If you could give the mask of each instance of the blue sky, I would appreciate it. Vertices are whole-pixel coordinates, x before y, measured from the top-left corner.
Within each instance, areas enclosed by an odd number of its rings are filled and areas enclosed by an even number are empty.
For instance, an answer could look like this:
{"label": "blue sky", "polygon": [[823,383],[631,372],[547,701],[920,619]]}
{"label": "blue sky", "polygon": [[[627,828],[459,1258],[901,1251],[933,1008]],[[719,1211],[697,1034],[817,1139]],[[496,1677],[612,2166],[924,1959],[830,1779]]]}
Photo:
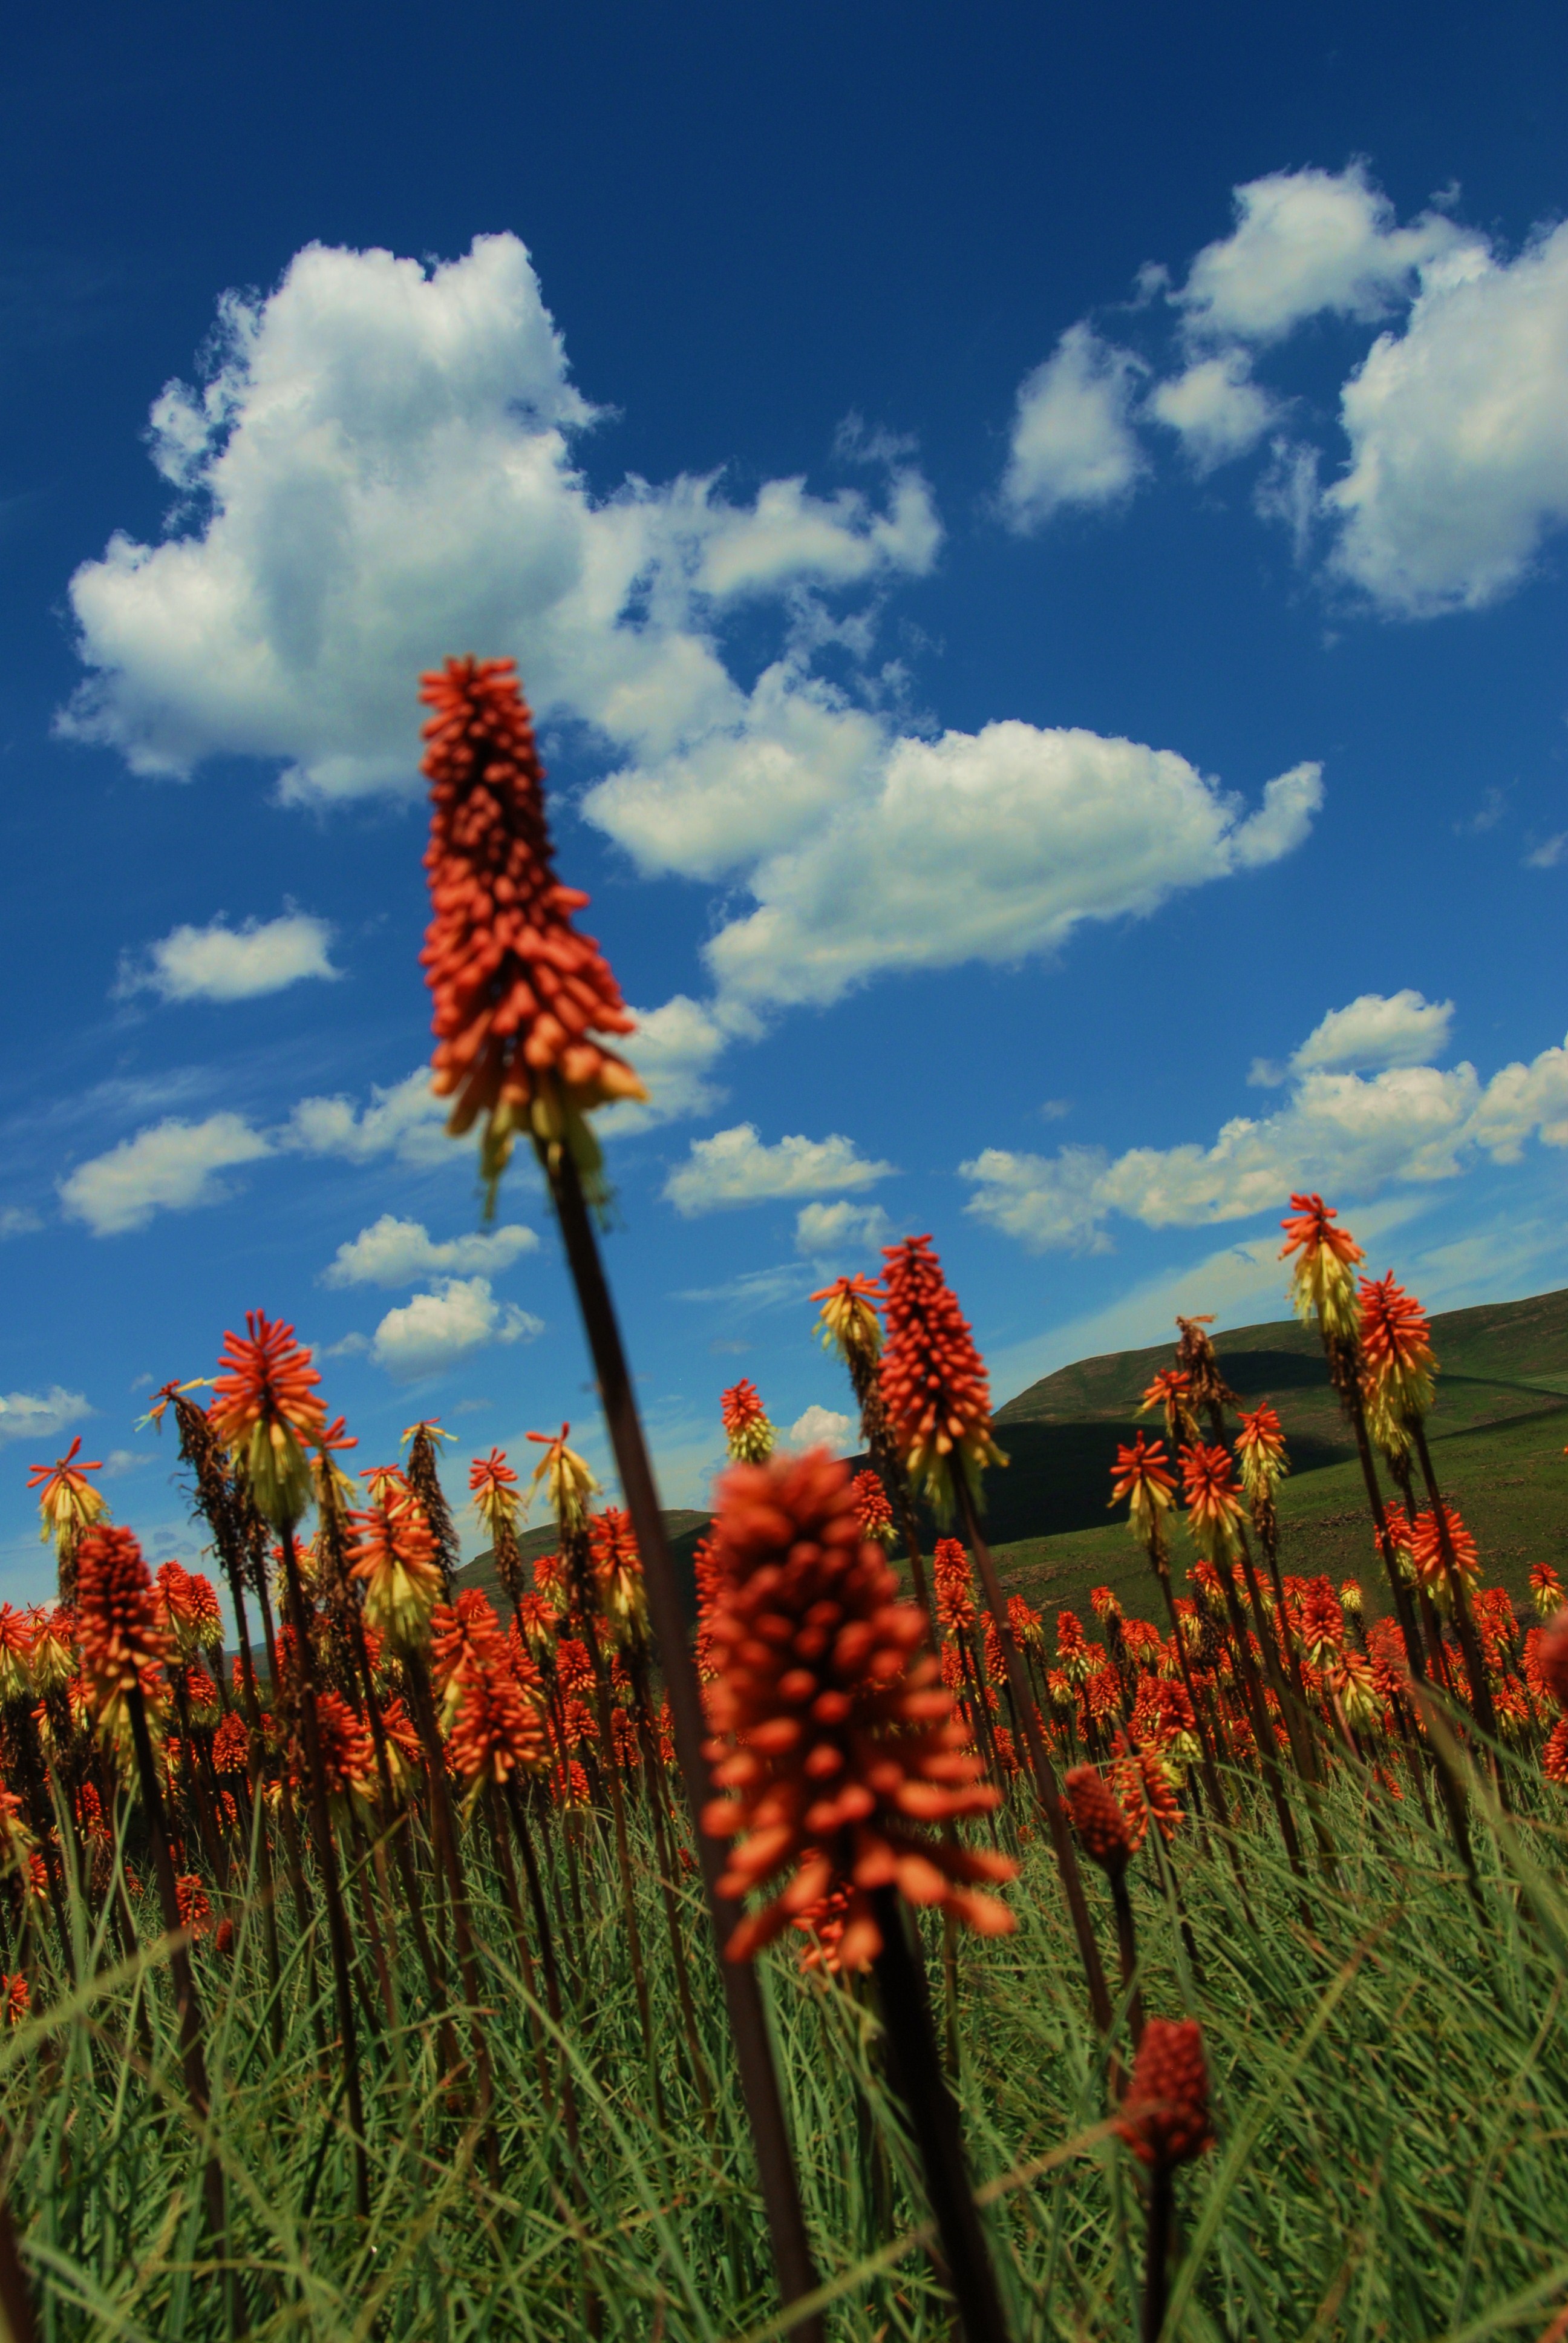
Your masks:
{"label": "blue sky", "polygon": [[520,1167],[483,1229],[469,1146],[447,1141],[427,1095],[416,675],[451,649],[516,654],[541,719],[560,861],[638,1011],[653,1109],[605,1130],[619,1209],[608,1254],[668,1498],[699,1500],[719,1452],[719,1389],[750,1373],[780,1425],[826,1428],[848,1394],[809,1338],[809,1289],[904,1232],[931,1230],[1005,1396],[1073,1355],[1161,1337],[1178,1307],[1243,1322],[1282,1311],[1274,1230],[1292,1184],[1320,1185],[1435,1308],[1568,1281],[1564,548],[1568,512],[1568,25],[1549,7],[1161,11],[675,8],[590,11],[367,9],[83,11],[22,35],[0,105],[0,594],[7,1021],[0,1111],[0,1595],[47,1587],[24,1472],[81,1431],[115,1506],[160,1553],[193,1551],[166,1443],[133,1427],[151,1383],[211,1372],[223,1331],[256,1305],[297,1322],[373,1462],[423,1413],[457,1433],[451,1462],[571,1416],[600,1455],[586,1360],[536,1176]]}

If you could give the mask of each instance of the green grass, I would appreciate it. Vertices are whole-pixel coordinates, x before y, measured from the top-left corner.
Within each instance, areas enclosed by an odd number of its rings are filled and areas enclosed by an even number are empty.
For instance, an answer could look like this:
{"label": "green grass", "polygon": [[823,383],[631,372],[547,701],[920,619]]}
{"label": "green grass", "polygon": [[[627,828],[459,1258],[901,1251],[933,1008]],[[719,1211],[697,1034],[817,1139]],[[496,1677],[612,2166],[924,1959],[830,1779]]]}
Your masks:
{"label": "green grass", "polygon": [[[1562,1893],[1562,1802],[1531,1767],[1519,1775],[1516,1823],[1496,1829],[1474,1794],[1483,1917],[1478,1919],[1446,1844],[1428,1835],[1412,1797],[1371,1819],[1358,1784],[1341,1775],[1328,1800],[1340,1870],[1297,1891],[1250,1784],[1241,1784],[1244,1912],[1230,1868],[1184,1825],[1174,1859],[1195,1965],[1144,1853],[1133,1875],[1150,2011],[1201,2018],[1211,2062],[1220,2144],[1178,2187],[1184,2254],[1170,2333],[1200,2343],[1234,2338],[1474,2338],[1543,2328],[1568,2286],[1568,2043],[1562,2022],[1568,1903]],[[499,2078],[500,2190],[488,2187],[473,2126],[443,2093],[436,2023],[406,1931],[397,1952],[402,2030],[376,2029],[367,2055],[374,2214],[363,2235],[355,2223],[334,2060],[313,2042],[313,2014],[332,2030],[325,1961],[280,1909],[287,1959],[282,2057],[273,2058],[254,1913],[231,1966],[203,1947],[216,2117],[253,2332],[260,2336],[566,2338],[594,2331],[631,2343],[725,2343],[773,2331],[764,2237],[700,1913],[685,1898],[699,2025],[720,2093],[708,2117],[689,2077],[648,1845],[638,1845],[638,1909],[654,1996],[660,2122],[638,2026],[606,1831],[590,1817],[579,1849],[586,1918],[565,2042],[582,2110],[579,2159],[542,2103],[510,1926],[478,1831],[465,1846],[478,1909],[487,2035]],[[0,2047],[10,2197],[44,2304],[45,2338],[208,2338],[224,2333],[219,2288],[203,2261],[198,2146],[183,2106],[166,1985],[155,1944],[102,1975],[77,1905],[79,1992],[57,1971],[45,1980],[54,2005]],[[1136,2333],[1140,2172],[1105,2132],[1106,2081],[1050,1863],[1028,1836],[1014,1937],[961,1947],[959,2010],[965,2126],[1019,2343]],[[785,1953],[769,1956],[767,1986],[834,2343],[945,2337],[950,2319],[913,2234],[924,2208],[880,2079],[865,1995],[809,1976]],[[1090,1880],[1109,1958],[1109,1914]]]}

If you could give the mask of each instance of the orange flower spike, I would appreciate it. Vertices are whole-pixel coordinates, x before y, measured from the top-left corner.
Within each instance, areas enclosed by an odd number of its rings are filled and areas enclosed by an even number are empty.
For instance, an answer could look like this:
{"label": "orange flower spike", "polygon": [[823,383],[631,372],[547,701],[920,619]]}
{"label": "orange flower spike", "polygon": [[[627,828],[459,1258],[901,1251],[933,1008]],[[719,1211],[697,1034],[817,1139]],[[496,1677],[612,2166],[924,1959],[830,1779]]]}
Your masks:
{"label": "orange flower spike", "polygon": [[641,1555],[628,1513],[612,1506],[588,1518],[589,1552],[603,1614],[612,1626],[620,1644],[636,1645],[647,1641],[648,1611]]}
{"label": "orange flower spike", "polygon": [[862,1275],[839,1277],[830,1286],[811,1294],[809,1299],[821,1304],[817,1328],[824,1349],[837,1349],[847,1364],[858,1358],[876,1362],[882,1348],[882,1332],[876,1308],[884,1298],[879,1282]]}
{"label": "orange flower spike", "polygon": [[544,1446],[547,1452],[531,1475],[530,1493],[537,1491],[541,1482],[545,1483],[547,1494],[564,1536],[574,1534],[586,1525],[588,1499],[600,1488],[585,1460],[566,1444],[570,1423],[563,1423],[559,1434],[554,1436],[530,1432],[527,1436],[529,1442]]}
{"label": "orange flower spike", "polygon": [[868,1469],[855,1475],[851,1483],[851,1492],[857,1509],[857,1516],[861,1535],[890,1548],[897,1536],[890,1505],[881,1478],[874,1470]]}
{"label": "orange flower spike", "polygon": [[1125,1500],[1129,1502],[1131,1523],[1141,1539],[1148,1543],[1162,1513],[1171,1505],[1177,1483],[1170,1470],[1162,1442],[1148,1443],[1141,1432],[1131,1445],[1119,1444],[1112,1476],[1112,1489],[1108,1509]]}
{"label": "orange flower spike", "polygon": [[103,1470],[101,1461],[78,1460],[83,1441],[76,1435],[65,1456],[49,1464],[35,1464],[29,1469],[26,1487],[37,1491],[41,1521],[40,1542],[73,1537],[107,1516],[107,1504],[99,1490],[84,1476]]}
{"label": "orange flower spike", "polygon": [[35,1637],[30,1618],[6,1603],[0,1605],[0,1704],[5,1704],[32,1699],[34,1689],[32,1657]]}
{"label": "orange flower spike", "polygon": [[420,956],[432,998],[432,1090],[453,1102],[447,1129],[457,1137],[483,1117],[479,1171],[491,1202],[519,1131],[547,1148],[565,1143],[584,1176],[593,1181],[601,1159],[584,1116],[600,1104],[648,1096],[633,1068],[591,1038],[595,1033],[627,1034],[636,1026],[596,940],[575,929],[572,917],[589,899],[556,880],[531,717],[510,659],[453,659],[421,679],[420,699],[433,712],[423,730],[427,748],[422,769],[431,786],[431,831],[425,857],[433,913]]}
{"label": "orange flower spike", "polygon": [[1241,1412],[1235,1449],[1242,1485],[1250,1500],[1270,1499],[1279,1482],[1289,1474],[1290,1468],[1282,1423],[1276,1410],[1265,1402],[1251,1413]]}
{"label": "orange flower spike", "polygon": [[1359,1314],[1351,1270],[1366,1257],[1346,1230],[1332,1225],[1339,1216],[1318,1194],[1292,1194],[1292,1213],[1281,1223],[1287,1240],[1279,1255],[1282,1260],[1296,1255],[1292,1273],[1292,1298],[1298,1317],[1308,1322],[1315,1312],[1326,1337],[1333,1341],[1354,1342],[1359,1331]]}
{"label": "orange flower spike", "polygon": [[719,1795],[702,1816],[708,1833],[737,1841],[719,1891],[734,1898],[785,1882],[734,1931],[728,1956],[743,1960],[839,1888],[847,1890],[839,1958],[845,1968],[865,1967],[883,1943],[869,1891],[891,1885],[913,1903],[945,1906],[982,1933],[1004,1933],[1015,1924],[1006,1907],[976,1889],[1015,1875],[1010,1858],[929,1835],[941,1821],[991,1811],[1000,1794],[981,1783],[980,1760],[968,1754],[934,1655],[920,1651],[926,1623],[920,1606],[900,1601],[885,1555],[859,1536],[848,1473],[820,1449],[801,1457],[733,1467],[719,1483],[716,1535],[725,1550],[724,1579],[708,1626],[717,1672],[705,1691]]}
{"label": "orange flower spike", "polygon": [[215,1433],[244,1470],[258,1510],[276,1529],[292,1528],[312,1503],[313,1490],[307,1448],[319,1441],[327,1429],[325,1411],[316,1389],[321,1380],[308,1349],[296,1342],[293,1325],[267,1320],[264,1312],[246,1312],[247,1336],[226,1332],[208,1417]]}
{"label": "orange flower spike", "polygon": [[1081,1765],[1068,1771],[1062,1783],[1063,1797],[1079,1840],[1089,1858],[1112,1877],[1123,1872],[1133,1850],[1133,1839],[1125,1813],[1109,1785],[1094,1767]]}
{"label": "orange flower spike", "polygon": [[771,1454],[777,1436],[755,1384],[748,1378],[741,1378],[736,1385],[720,1393],[720,1409],[730,1460],[758,1464]]}
{"label": "orange flower spike", "polygon": [[421,1509],[410,1496],[350,1514],[349,1574],[366,1584],[365,1611],[366,1622],[398,1651],[421,1652],[429,1644],[433,1614],[441,1594],[442,1580],[433,1539]]}
{"label": "orange flower spike", "polygon": [[1213,1566],[1240,1551],[1241,1500],[1233,1478],[1232,1461],[1226,1450],[1217,1445],[1199,1443],[1181,1449],[1181,1459],[1188,1528],[1202,1559]]}
{"label": "orange flower spike", "polygon": [[50,1612],[40,1612],[34,1621],[30,1664],[34,1685],[40,1695],[61,1690],[76,1673],[77,1662],[75,1648],[76,1626],[74,1614],[61,1606]]}
{"label": "orange flower spike", "polygon": [[1360,1280],[1360,1338],[1362,1391],[1370,1431],[1387,1454],[1398,1456],[1409,1450],[1409,1424],[1423,1417],[1433,1403],[1435,1363],[1430,1344],[1430,1322],[1421,1303],[1399,1285],[1391,1271],[1382,1281]]}
{"label": "orange flower spike", "polygon": [[1562,1606],[1563,1600],[1563,1588],[1558,1574],[1551,1564],[1542,1562],[1530,1566],[1529,1582],[1533,1604],[1539,1617],[1548,1619]]}
{"label": "orange flower spike", "polygon": [[468,1487],[475,1508],[493,1537],[503,1522],[515,1523],[519,1507],[518,1474],[511,1468],[504,1452],[494,1446],[488,1455],[470,1462]]}
{"label": "orange flower spike", "polygon": [[86,1531],[77,1556],[77,1623],[84,1672],[91,1687],[95,1716],[106,1729],[116,1722],[119,1705],[133,1684],[155,1695],[161,1687],[162,1664],[174,1656],[171,1640],[159,1629],[152,1579],[136,1538],[130,1530],[100,1523]]}
{"label": "orange flower spike", "polygon": [[982,1360],[927,1235],[883,1250],[887,1346],[880,1364],[880,1392],[891,1434],[911,1480],[921,1483],[940,1520],[949,1517],[954,1502],[954,1461],[979,1503],[983,1468],[1008,1462],[991,1437],[989,1383]]}
{"label": "orange flower spike", "polygon": [[1212,2144],[1208,2081],[1201,2028],[1196,2021],[1148,2020],[1138,2047],[1132,2077],[1113,2128],[1143,2163],[1166,2169],[1196,2157]]}
{"label": "orange flower spike", "polygon": [[1186,1370],[1171,1368],[1158,1371],[1145,1392],[1137,1412],[1141,1414],[1159,1406],[1164,1413],[1167,1437],[1173,1444],[1182,1440],[1197,1440],[1200,1428],[1191,1403],[1191,1376]]}
{"label": "orange flower spike", "polygon": [[932,1564],[935,1604],[940,1624],[950,1633],[971,1631],[978,1618],[970,1554],[960,1540],[942,1537],[936,1542]]}

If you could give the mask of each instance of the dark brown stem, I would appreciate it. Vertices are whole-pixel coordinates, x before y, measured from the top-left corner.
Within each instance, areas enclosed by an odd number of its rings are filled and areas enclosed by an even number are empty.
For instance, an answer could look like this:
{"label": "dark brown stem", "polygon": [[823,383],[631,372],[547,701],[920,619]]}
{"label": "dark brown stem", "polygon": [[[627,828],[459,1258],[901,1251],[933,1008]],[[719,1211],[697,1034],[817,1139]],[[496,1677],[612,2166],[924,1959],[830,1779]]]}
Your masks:
{"label": "dark brown stem", "polygon": [[1102,1963],[1093,1933],[1071,1835],[1023,1666],[1012,1633],[993,1556],[980,1532],[972,1494],[956,1460],[952,1473],[967,1536],[996,1631],[1015,1707],[1029,1752],[1039,1802],[1049,1830],[1084,1971],[1095,2022],[1103,2035],[1111,2034],[1112,2011]]}
{"label": "dark brown stem", "polygon": [[959,2327],[966,2343],[1008,2343],[1009,2330],[990,2250],[965,2168],[958,2108],[944,2076],[930,2008],[923,1964],[896,1890],[885,1886],[873,1891],[873,1903],[883,1942],[873,1964],[881,2007],[890,2081],[908,2117],[923,2170],[928,2198],[940,2245],[940,2257],[933,2256],[939,2277],[953,2296]]}
{"label": "dark brown stem", "polygon": [[[723,1951],[740,1916],[737,1906],[718,1893],[723,1851],[702,1829],[701,1817],[710,1795],[701,1694],[652,1472],[612,1303],[576,1165],[564,1147],[545,1153],[545,1164],[582,1314],[621,1485],[640,1552],[654,1637],[669,1699],[675,1739],[715,1930],[726,2000],[756,2152],[778,2282],[786,2305],[815,2290],[818,2281],[805,2229],[794,2163],[757,1976],[750,1964],[728,1961]],[[814,2311],[797,2319],[789,2331],[810,2343],[823,2343],[821,2319]]]}
{"label": "dark brown stem", "polygon": [[[1484,1734],[1494,1743],[1497,1737],[1497,1722],[1483,1654],[1467,1589],[1457,1563],[1447,1516],[1422,1423],[1417,1417],[1410,1427],[1437,1528],[1440,1549],[1448,1583],[1451,1602],[1469,1680],[1473,1711]],[[1499,1769],[1498,1785],[1501,1795],[1503,1785]]]}
{"label": "dark brown stem", "polygon": [[20,2255],[16,2232],[7,2199],[0,2193],[0,2312],[9,2331],[7,2343],[37,2343],[37,2328],[25,2268]]}
{"label": "dark brown stem", "polygon": [[1160,2160],[1151,2170],[1147,2212],[1144,2285],[1141,2325],[1141,2343],[1159,2343],[1165,2319],[1173,2200],[1173,2176],[1171,2165]]}
{"label": "dark brown stem", "polygon": [[[197,2122],[205,2131],[210,2121],[210,2090],[205,2064],[202,2016],[180,1913],[178,1893],[144,1700],[139,1682],[131,1682],[125,1694],[165,1929],[171,1939],[170,1973],[175,1993],[179,2041],[187,2097]],[[204,2167],[203,2190],[207,2223],[216,2254],[221,2258],[226,2255],[226,2222],[223,2177],[217,2157],[209,2149]],[[232,2320],[237,2294],[232,2271],[226,2278]]]}
{"label": "dark brown stem", "polygon": [[286,1525],[280,1531],[286,1594],[295,1637],[298,1671],[298,1717],[306,1752],[313,1836],[327,1911],[328,1937],[345,2069],[346,2102],[353,2142],[357,2210],[362,2220],[369,2217],[369,2183],[357,2028],[355,2020],[349,1939],[332,1829],[316,1702],[315,1661],[292,1528]]}

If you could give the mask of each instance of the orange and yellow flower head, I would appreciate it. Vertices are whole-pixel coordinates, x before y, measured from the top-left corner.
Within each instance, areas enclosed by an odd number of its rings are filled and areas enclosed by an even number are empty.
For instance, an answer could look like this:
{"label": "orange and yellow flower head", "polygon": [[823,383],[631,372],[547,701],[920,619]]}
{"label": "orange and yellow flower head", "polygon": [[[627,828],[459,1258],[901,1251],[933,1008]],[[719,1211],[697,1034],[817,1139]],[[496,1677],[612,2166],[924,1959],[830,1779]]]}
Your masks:
{"label": "orange and yellow flower head", "polygon": [[760,1463],[771,1454],[777,1437],[755,1383],[744,1377],[720,1395],[720,1408],[729,1456],[733,1462]]}
{"label": "orange and yellow flower head", "polygon": [[433,1091],[452,1101],[447,1131],[459,1136],[483,1118],[479,1172],[491,1203],[519,1131],[548,1150],[564,1145],[589,1182],[597,1178],[601,1158],[585,1116],[600,1104],[648,1097],[633,1068],[593,1037],[630,1034],[636,1024],[598,942],[576,928],[573,918],[589,898],[556,880],[531,714],[518,684],[514,660],[455,659],[421,679],[420,700],[433,711],[422,730],[427,747],[422,769],[431,786],[431,831],[425,857],[433,912],[420,956],[433,1000]]}
{"label": "orange and yellow flower head", "polygon": [[1201,2028],[1197,2021],[1149,2019],[1138,2046],[1132,2077],[1113,2127],[1142,2163],[1165,2169],[1202,2154],[1212,2143],[1208,2080]]}
{"label": "orange and yellow flower head", "polygon": [[314,1493],[307,1448],[320,1441],[327,1430],[325,1410],[316,1390],[321,1381],[308,1349],[296,1341],[293,1326],[252,1311],[246,1314],[247,1336],[226,1332],[208,1417],[214,1433],[243,1472],[258,1511],[278,1531],[292,1529],[312,1503]]}
{"label": "orange and yellow flower head", "polygon": [[810,1299],[821,1304],[817,1325],[824,1349],[836,1349],[848,1365],[859,1361],[874,1363],[879,1356],[883,1338],[876,1307],[883,1298],[878,1282],[859,1275],[839,1277],[828,1287],[811,1294]]}
{"label": "orange and yellow flower head", "polygon": [[956,1497],[953,1472],[961,1473],[978,1503],[984,1466],[1008,1462],[991,1435],[989,1383],[982,1359],[926,1235],[884,1249],[887,1343],[880,1363],[880,1393],[890,1432],[907,1473],[923,1488],[940,1519],[949,1518]]}
{"label": "orange and yellow flower head", "polygon": [[486,1458],[475,1457],[469,1467],[469,1493],[477,1512],[493,1540],[498,1534],[503,1523],[515,1525],[521,1499],[518,1473],[511,1468],[504,1451],[494,1447]]}
{"label": "orange and yellow flower head", "polygon": [[117,1737],[126,1724],[126,1696],[136,1686],[150,1703],[162,1694],[164,1664],[174,1656],[173,1642],[159,1627],[153,1581],[136,1536],[129,1529],[100,1523],[85,1532],[77,1554],[77,1625],[84,1674],[89,1685],[95,1718],[107,1736]]}
{"label": "orange and yellow flower head", "polygon": [[1282,1422],[1275,1409],[1265,1401],[1251,1412],[1242,1412],[1234,1448],[1243,1490],[1251,1502],[1268,1501],[1281,1480],[1288,1475],[1290,1469]]}
{"label": "orange and yellow flower head", "polygon": [[1297,1315],[1305,1322],[1316,1315],[1326,1337],[1334,1342],[1354,1342],[1359,1329],[1359,1313],[1352,1271],[1365,1256],[1346,1230],[1334,1226],[1338,1215],[1317,1193],[1292,1194],[1292,1213],[1281,1223],[1286,1238],[1279,1258],[1293,1258],[1292,1297]]}
{"label": "orange and yellow flower head", "polygon": [[102,1470],[102,1461],[78,1460],[82,1443],[80,1436],[75,1437],[65,1455],[51,1464],[35,1464],[29,1469],[27,1488],[37,1491],[41,1521],[40,1538],[44,1543],[53,1539],[57,1548],[71,1546],[85,1530],[106,1517],[108,1508],[101,1492],[85,1476]]}
{"label": "orange and yellow flower head", "polygon": [[529,1432],[528,1442],[544,1446],[546,1453],[531,1474],[530,1492],[537,1492],[542,1483],[563,1537],[575,1535],[586,1526],[588,1500],[600,1487],[584,1459],[566,1443],[570,1423],[564,1422],[558,1434],[549,1435]]}
{"label": "orange and yellow flower head", "polygon": [[589,1552],[600,1611],[622,1645],[640,1645],[647,1640],[648,1614],[642,1560],[629,1515],[623,1509],[608,1507],[588,1518]]}
{"label": "orange and yellow flower head", "polygon": [[1227,1451],[1217,1444],[1200,1443],[1181,1449],[1181,1461],[1188,1529],[1203,1560],[1216,1568],[1240,1552],[1241,1544],[1241,1499],[1233,1476],[1232,1462]]}
{"label": "orange and yellow flower head", "polygon": [[1157,1531],[1160,1515],[1172,1504],[1176,1484],[1161,1442],[1149,1443],[1140,1432],[1131,1444],[1119,1444],[1112,1475],[1111,1507],[1123,1501],[1129,1502],[1131,1523],[1139,1536],[1146,1544]]}
{"label": "orange and yellow flower head", "polygon": [[1418,1300],[1400,1287],[1391,1272],[1382,1280],[1361,1279],[1359,1332],[1362,1393],[1369,1430],[1385,1453],[1397,1457],[1408,1452],[1410,1425],[1424,1417],[1433,1402],[1435,1363],[1431,1348],[1429,1318]]}
{"label": "orange and yellow flower head", "polygon": [[800,1457],[732,1467],[719,1483],[716,1536],[725,1548],[725,1570],[708,1626],[715,1673],[705,1689],[717,1795],[701,1818],[709,1834],[735,1841],[719,1892],[738,1899],[758,1892],[769,1899],[739,1923],[727,1947],[729,1958],[743,1959],[841,1889],[844,1924],[836,1956],[844,1968],[864,1968],[884,1941],[871,1891],[891,1886],[914,1904],[944,1906],[984,1934],[1006,1933],[1015,1924],[1006,1906],[980,1889],[1014,1875],[1011,1859],[936,1835],[943,1821],[991,1811],[1000,1794],[982,1783],[933,1655],[922,1650],[927,1623],[919,1605],[900,1601],[886,1555],[860,1536],[847,1469],[820,1449]]}
{"label": "orange and yellow flower head", "polygon": [[365,1584],[365,1619],[397,1652],[421,1653],[429,1645],[432,1618],[444,1587],[435,1544],[421,1507],[407,1491],[350,1516],[350,1575]]}

